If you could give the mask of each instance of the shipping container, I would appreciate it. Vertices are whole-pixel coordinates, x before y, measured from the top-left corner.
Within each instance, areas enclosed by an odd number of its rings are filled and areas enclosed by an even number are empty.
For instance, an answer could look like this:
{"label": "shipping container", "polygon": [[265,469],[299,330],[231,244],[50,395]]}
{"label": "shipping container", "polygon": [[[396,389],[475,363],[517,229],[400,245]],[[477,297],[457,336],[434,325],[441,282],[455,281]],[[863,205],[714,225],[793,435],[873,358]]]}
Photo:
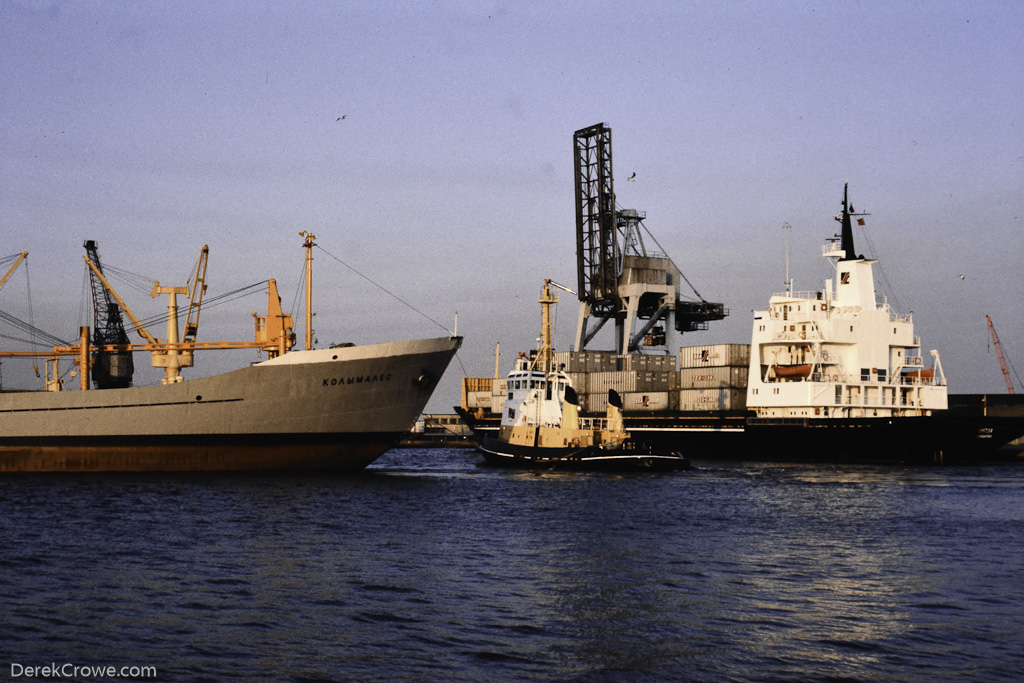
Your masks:
{"label": "shipping container", "polygon": [[627,413],[634,412],[657,412],[669,410],[669,391],[662,391],[660,392],[640,392],[626,393],[621,396],[623,404],[622,410]]}
{"label": "shipping container", "polygon": [[462,408],[469,410],[474,410],[482,408],[490,411],[493,403],[491,392],[468,391],[464,395]]}
{"label": "shipping container", "polygon": [[490,409],[492,402],[492,384],[496,381],[492,378],[484,378],[466,377],[462,379],[461,392],[461,404],[462,408],[467,410]]}
{"label": "shipping container", "polygon": [[667,371],[671,372],[676,370],[676,357],[669,355],[649,355],[631,354],[626,356],[621,356],[622,361],[621,365],[623,370],[643,372],[650,371],[660,372],[661,371]]}
{"label": "shipping container", "polygon": [[495,378],[487,377],[483,378],[475,377],[464,377],[463,382],[464,390],[471,392],[485,391],[489,393],[492,391],[492,385],[495,381]]}
{"label": "shipping container", "polygon": [[568,372],[567,375],[571,384],[575,391],[579,394],[587,393],[589,384],[588,380],[589,374],[582,372]]}
{"label": "shipping container", "polygon": [[675,381],[675,373],[667,372],[640,372],[622,371],[620,372],[602,372],[589,374],[587,378],[588,385],[586,391],[593,394],[605,393],[612,388],[621,394],[627,392],[640,392],[667,391],[672,389]]}
{"label": "shipping container", "polygon": [[745,390],[748,382],[749,367],[745,366],[728,366],[716,367],[712,366],[700,368],[684,368],[678,372],[679,382],[678,388],[682,389],[703,388],[735,388]]}
{"label": "shipping container", "polygon": [[583,412],[598,415],[603,415],[607,413],[608,399],[607,391],[600,393],[590,393],[579,396],[580,400],[580,406]]}
{"label": "shipping container", "polygon": [[554,354],[555,367],[568,373],[585,372],[602,372],[616,369],[616,355],[609,351],[585,351],[581,352],[571,351],[561,351]]}
{"label": "shipping container", "polygon": [[682,389],[678,390],[679,400],[679,410],[683,412],[706,411],[741,410],[746,409],[746,390],[731,388],[718,388],[716,389]]}
{"label": "shipping container", "polygon": [[679,357],[679,367],[683,369],[690,368],[736,366],[748,366],[750,361],[750,344],[718,344],[712,345],[681,347]]}

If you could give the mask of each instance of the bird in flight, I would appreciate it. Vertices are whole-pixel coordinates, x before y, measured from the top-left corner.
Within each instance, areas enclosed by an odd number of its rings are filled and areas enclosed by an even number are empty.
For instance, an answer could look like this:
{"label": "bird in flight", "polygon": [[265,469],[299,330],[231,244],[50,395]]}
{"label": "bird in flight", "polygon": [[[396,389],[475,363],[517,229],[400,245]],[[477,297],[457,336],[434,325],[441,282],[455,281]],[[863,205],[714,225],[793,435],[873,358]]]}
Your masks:
{"label": "bird in flight", "polygon": [[627,181],[633,182],[635,181],[636,173],[634,172],[631,176],[627,178]]}
{"label": "bird in flight", "polygon": [[343,115],[337,118],[336,121],[340,121],[345,119],[347,118],[347,114],[345,115]]}

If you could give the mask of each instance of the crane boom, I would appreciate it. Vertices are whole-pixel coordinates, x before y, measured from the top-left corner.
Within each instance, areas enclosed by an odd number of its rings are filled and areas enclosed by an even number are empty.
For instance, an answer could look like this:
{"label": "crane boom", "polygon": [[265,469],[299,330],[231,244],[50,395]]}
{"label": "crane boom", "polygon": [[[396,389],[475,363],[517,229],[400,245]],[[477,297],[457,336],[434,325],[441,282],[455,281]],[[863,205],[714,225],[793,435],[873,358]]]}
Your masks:
{"label": "crane boom", "polygon": [[209,250],[208,245],[204,245],[200,252],[200,256],[195,269],[195,279],[191,283],[189,294],[190,299],[182,342],[194,342],[197,336],[198,322],[203,296],[207,288],[205,281]]}
{"label": "crane boom", "polygon": [[1004,354],[997,334],[990,316],[986,316],[987,321],[993,343],[1007,389],[1009,394],[1015,394],[1016,392],[1012,381]]}
{"label": "crane boom", "polygon": [[140,335],[150,344],[156,345],[160,343],[157,339],[152,336],[142,323],[113,288],[102,273],[90,259],[87,255],[84,259],[91,271],[99,280],[103,286],[117,302],[120,307],[129,317],[132,321]]}
{"label": "crane boom", "polygon": [[28,255],[28,251],[23,251],[14,263],[9,269],[3,276],[0,280],[0,287],[2,287],[20,264]]}

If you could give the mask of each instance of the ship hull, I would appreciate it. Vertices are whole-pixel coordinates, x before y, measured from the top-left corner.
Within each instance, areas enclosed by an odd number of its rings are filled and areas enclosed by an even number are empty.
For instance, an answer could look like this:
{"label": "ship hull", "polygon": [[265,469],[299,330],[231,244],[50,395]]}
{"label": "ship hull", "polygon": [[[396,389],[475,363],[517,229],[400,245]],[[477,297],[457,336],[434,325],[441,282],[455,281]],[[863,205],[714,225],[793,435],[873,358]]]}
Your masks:
{"label": "ship hull", "polygon": [[0,394],[0,471],[194,471],[359,470],[375,460],[411,430],[460,343],[460,338],[443,338],[294,352],[235,371],[171,385],[87,391],[41,392],[9,392]]}
{"label": "ship hull", "polygon": [[[676,413],[624,415],[625,428],[637,438],[661,451],[678,451],[691,458],[787,462],[897,464],[969,464],[1007,458],[1001,447],[1024,435],[1024,400],[1005,395],[952,395],[949,409],[931,416],[899,418],[758,420],[744,416],[741,412],[694,414]],[[461,412],[481,440],[497,432],[498,418],[475,419],[471,413]]]}
{"label": "ship hull", "polygon": [[491,436],[485,436],[479,448],[488,464],[509,468],[539,470],[578,471],[673,471],[690,468],[689,461],[678,453],[658,453],[648,448],[639,448],[635,450],[606,450],[598,447],[580,448],[545,448],[516,445]]}
{"label": "ship hull", "polygon": [[747,420],[745,433],[750,459],[786,462],[816,462],[892,464],[965,464],[984,460],[991,450],[991,443],[984,440],[985,428],[944,417],[911,417],[825,420]]}

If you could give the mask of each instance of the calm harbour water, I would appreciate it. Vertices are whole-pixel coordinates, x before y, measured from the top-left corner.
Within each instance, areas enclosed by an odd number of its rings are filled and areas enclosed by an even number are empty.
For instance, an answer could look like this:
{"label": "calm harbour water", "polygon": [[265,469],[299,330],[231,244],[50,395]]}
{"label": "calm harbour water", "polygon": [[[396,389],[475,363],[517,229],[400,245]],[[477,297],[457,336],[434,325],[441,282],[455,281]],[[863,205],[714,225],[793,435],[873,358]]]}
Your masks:
{"label": "calm harbour water", "polygon": [[1024,465],[922,468],[697,462],[692,471],[662,475],[538,474],[489,469],[472,450],[393,450],[361,476],[30,475],[0,477],[0,680],[15,680],[16,666],[154,666],[159,681],[601,681],[719,680],[973,681],[1019,680],[1024,670]]}

